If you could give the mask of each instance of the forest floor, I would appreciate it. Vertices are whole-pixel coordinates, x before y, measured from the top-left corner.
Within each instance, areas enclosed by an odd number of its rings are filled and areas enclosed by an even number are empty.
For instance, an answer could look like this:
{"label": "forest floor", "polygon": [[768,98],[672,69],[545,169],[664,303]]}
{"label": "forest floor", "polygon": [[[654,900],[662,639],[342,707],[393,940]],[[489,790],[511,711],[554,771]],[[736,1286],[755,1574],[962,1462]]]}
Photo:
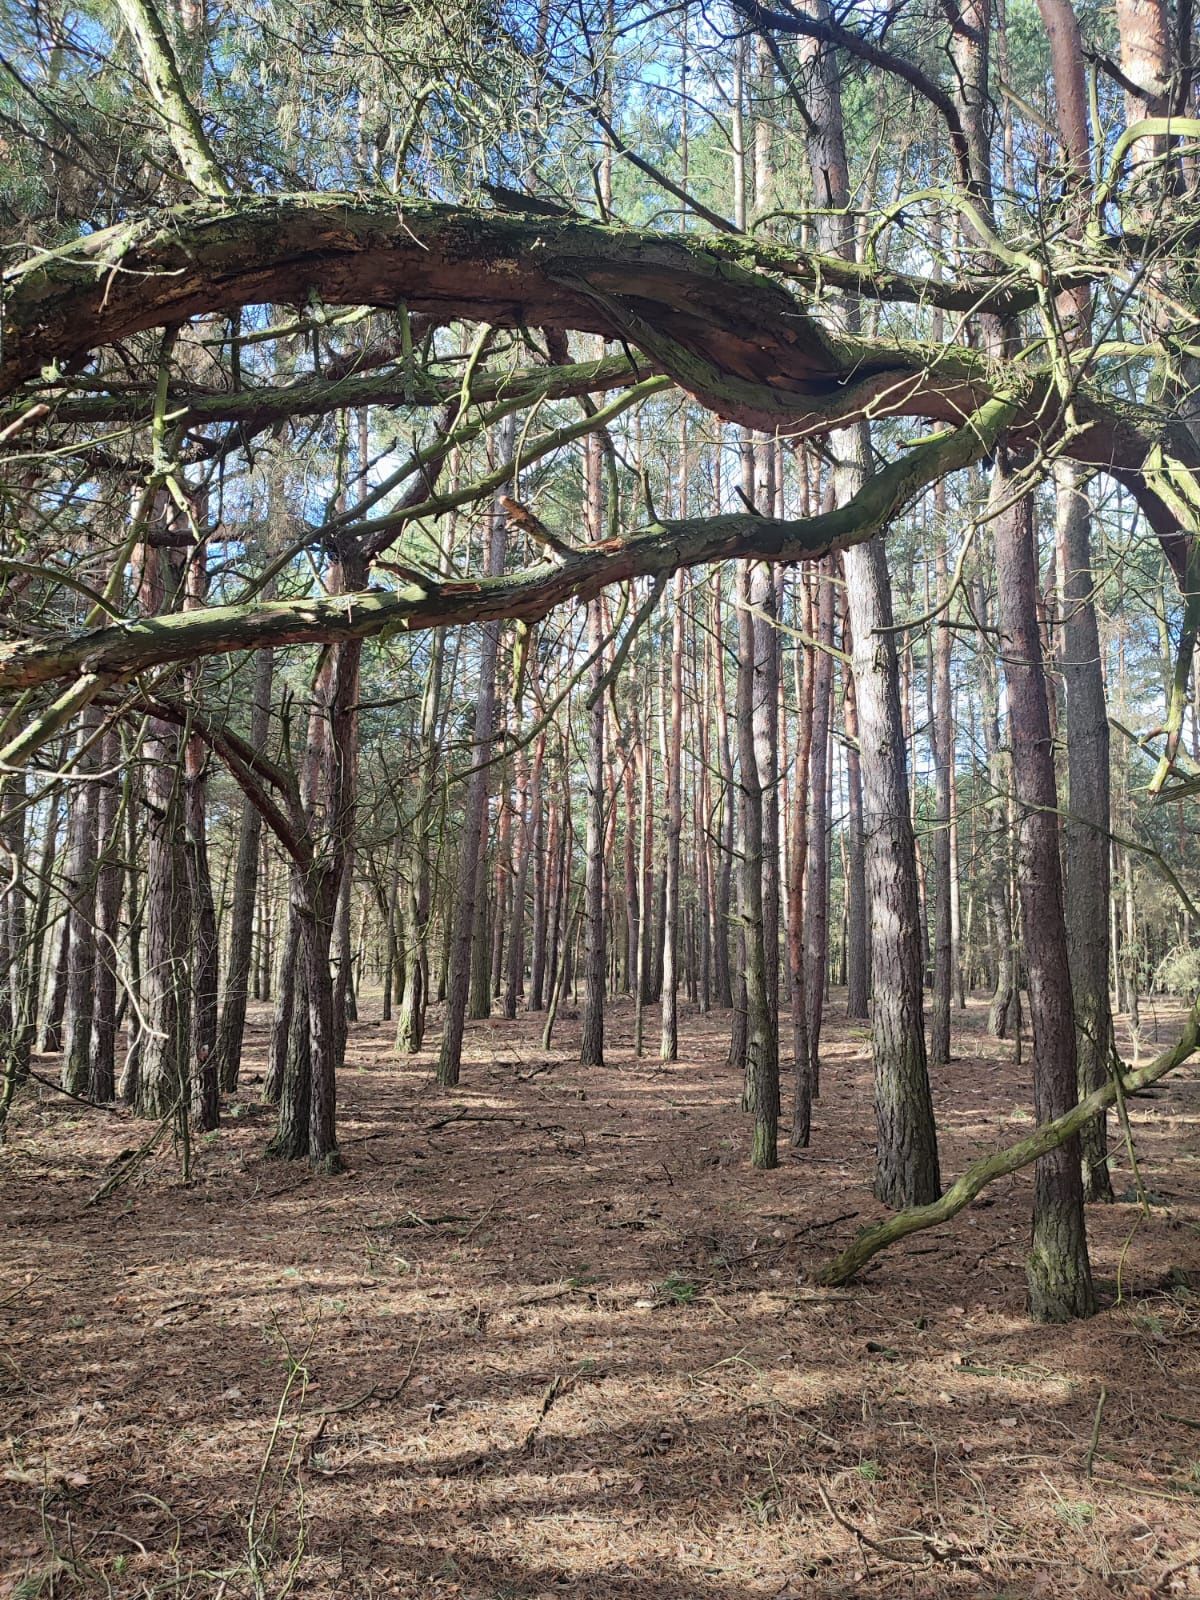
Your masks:
{"label": "forest floor", "polygon": [[[612,1006],[607,1069],[577,1067],[578,1021],[564,1019],[551,1052],[540,1048],[540,1019],[471,1024],[460,1089],[438,1091],[428,1056],[398,1063],[384,1024],[357,1024],[339,1098],[347,1174],[323,1180],[263,1158],[272,1113],[258,1102],[268,1011],[255,1007],[242,1091],[220,1131],[200,1141],[187,1188],[168,1141],[101,1202],[87,1203],[146,1135],[146,1126],[36,1090],[21,1094],[0,1159],[0,1596],[470,1597],[474,1600],[751,1600],[792,1597],[1200,1595],[1200,1064],[1189,1064],[1130,1110],[1152,1214],[1141,1222],[1124,1151],[1113,1164],[1119,1203],[1090,1212],[1093,1257],[1104,1310],[1086,1325],[1032,1326],[1022,1314],[1031,1175],[1001,1182],[947,1229],[921,1234],[877,1260],[849,1291],[818,1290],[808,1276],[879,1209],[868,1195],[873,1142],[868,1037],[831,1002],[814,1145],[764,1175],[749,1171],[737,1080],[724,1063],[728,1015],[684,1016],[679,1064],[633,1059],[629,1005]],[[976,1000],[956,1019],[955,1060],[934,1075],[944,1174],[1029,1130],[1029,1070],[983,1033],[984,1007]],[[1141,1059],[1174,1036],[1179,1008],[1146,1005]]]}

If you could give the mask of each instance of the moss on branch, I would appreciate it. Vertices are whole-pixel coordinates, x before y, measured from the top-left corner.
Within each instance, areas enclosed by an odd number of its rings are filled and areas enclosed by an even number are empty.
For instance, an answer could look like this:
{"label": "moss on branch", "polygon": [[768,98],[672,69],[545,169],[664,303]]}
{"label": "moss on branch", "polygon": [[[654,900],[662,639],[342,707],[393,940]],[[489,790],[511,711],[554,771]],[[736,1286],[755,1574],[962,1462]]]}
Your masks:
{"label": "moss on branch", "polygon": [[846,1284],[877,1254],[914,1233],[948,1222],[974,1200],[984,1188],[1000,1177],[1011,1175],[1066,1143],[1122,1096],[1132,1095],[1161,1079],[1192,1056],[1200,1043],[1200,1001],[1193,1008],[1178,1042],[1142,1068],[1122,1075],[1087,1096],[1065,1114],[1039,1126],[1031,1134],[1003,1150],[979,1158],[933,1203],[904,1210],[863,1230],[854,1241],[820,1272],[817,1280],[828,1287]]}
{"label": "moss on branch", "polygon": [[223,606],[143,618],[57,640],[17,641],[0,649],[0,695],[86,674],[127,677],[155,666],[232,651],[370,637],[498,619],[538,619],[564,600],[589,597],[611,583],[745,555],[772,561],[809,560],[880,534],[924,486],[985,456],[1015,418],[1016,401],[1003,397],[990,400],[962,427],[927,439],[871,477],[851,501],[807,519],[764,518],[747,513],[658,521],[620,541],[605,541],[511,575],[465,581],[412,582],[396,589],[297,600]]}

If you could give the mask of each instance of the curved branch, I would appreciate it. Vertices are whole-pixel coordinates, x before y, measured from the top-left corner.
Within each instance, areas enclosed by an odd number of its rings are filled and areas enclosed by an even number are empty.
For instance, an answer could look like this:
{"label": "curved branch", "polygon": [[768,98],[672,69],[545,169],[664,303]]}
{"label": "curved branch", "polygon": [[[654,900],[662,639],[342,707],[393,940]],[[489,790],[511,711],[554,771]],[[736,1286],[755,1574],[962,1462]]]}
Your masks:
{"label": "curved branch", "polygon": [[1153,1084],[1186,1061],[1200,1045],[1200,1004],[1191,1010],[1179,1041],[1144,1067],[1112,1079],[1062,1115],[1038,1127],[1030,1135],[1003,1150],[980,1158],[936,1201],[924,1206],[906,1209],[863,1230],[854,1241],[818,1274],[819,1283],[836,1287],[849,1282],[877,1253],[911,1234],[950,1221],[995,1179],[1015,1172],[1059,1148],[1122,1097],[1128,1097]]}
{"label": "curved branch", "polygon": [[[330,194],[302,194],[173,208],[37,256],[6,275],[0,394],[54,362],[80,361],[99,346],[147,328],[249,304],[324,301],[344,305],[405,305],[412,312],[512,326],[535,325],[598,333],[637,348],[702,406],[728,421],[787,435],[817,434],[860,420],[912,414],[957,425],[1000,391],[1023,397],[1012,427],[1016,444],[1043,444],[1062,430],[1062,407],[1052,372],[1031,365],[1005,366],[966,346],[834,335],[822,327],[796,294],[755,268],[757,247],[728,237],[702,243],[566,218],[531,217]],[[1152,440],[1168,436],[1173,453],[1190,460],[1173,435],[1186,431],[1150,407],[1102,397],[1082,386],[1073,398],[1073,431],[1062,447],[1082,464],[1140,474]]]}
{"label": "curved branch", "polygon": [[[773,431],[820,431],[869,416],[916,414],[957,424],[1009,379],[987,356],[965,347],[831,335],[789,289],[757,269],[759,259],[822,283],[839,269],[823,257],[787,257],[770,246],[727,238],[698,242],[576,220],[479,212],[430,202],[410,206],[333,194],[306,194],[171,208],[148,220],[119,226],[33,258],[6,275],[0,394],[51,364],[78,362],[100,346],[148,328],[250,304],[308,302],[314,294],[339,305],[406,305],[413,311],[507,326],[535,325],[591,331],[638,347],[702,405],[728,420]],[[1072,453],[1089,464],[1140,467],[1146,440],[1111,437],[1127,430],[1115,412],[1096,401],[1090,405],[1091,437],[1073,442]],[[1049,378],[1033,372],[1029,381],[1029,427],[1040,432]],[[885,292],[909,292],[897,276],[881,275]],[[860,269],[843,263],[859,291],[869,291]]]}
{"label": "curved branch", "polygon": [[986,456],[1016,417],[1017,405],[1011,398],[989,399],[963,427],[928,438],[872,477],[846,504],[806,519],[776,519],[747,514],[659,521],[623,540],[608,540],[515,574],[477,580],[412,582],[394,591],[379,590],[303,600],[220,607],[142,618],[59,641],[19,641],[0,649],[0,693],[9,693],[87,674],[89,681],[136,674],[156,665],[260,647],[366,638],[495,619],[538,619],[563,600],[588,598],[609,584],[743,555],[776,562],[813,559],[879,534],[927,484]]}

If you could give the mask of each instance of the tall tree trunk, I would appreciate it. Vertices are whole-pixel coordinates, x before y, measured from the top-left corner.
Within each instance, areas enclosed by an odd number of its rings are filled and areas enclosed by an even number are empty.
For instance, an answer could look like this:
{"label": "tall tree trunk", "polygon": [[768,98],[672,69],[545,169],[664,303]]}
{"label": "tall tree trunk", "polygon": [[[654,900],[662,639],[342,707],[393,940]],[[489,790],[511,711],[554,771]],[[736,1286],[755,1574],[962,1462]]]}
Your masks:
{"label": "tall tree trunk", "polygon": [[743,796],[742,919],[745,939],[746,1031],[745,1071],[747,1108],[754,1118],[750,1163],[757,1168],[771,1169],[778,1164],[779,1077],[777,1031],[769,993],[769,964],[764,923],[763,888],[763,797],[754,736],[755,628],[751,605],[751,577],[747,563],[739,567],[737,712],[740,782]]}
{"label": "tall tree trunk", "polygon": [[[244,1036],[258,886],[258,866],[262,835],[261,812],[248,798],[243,800],[240,814],[232,899],[229,950],[222,1010],[214,1050],[215,1068],[221,1092],[231,1094],[236,1091]],[[275,653],[262,649],[255,658],[249,741],[256,751],[266,754],[269,731]]]}
{"label": "tall tree trunk", "polygon": [[[1021,495],[994,519],[1001,647],[1004,660],[1016,796],[1020,811],[1017,847],[1018,877],[1034,1046],[1034,1110],[1039,1124],[1066,1113],[1078,1097],[1076,1043],[1057,830],[1057,793],[1036,608],[1037,574],[1031,495]],[[1028,1269],[1030,1312],[1037,1320],[1056,1321],[1090,1315],[1095,1308],[1085,1229],[1079,1143],[1076,1137],[1036,1164],[1032,1251]],[[992,502],[1001,505],[1013,498],[1012,470],[1002,455],[997,459]]]}
{"label": "tall tree trunk", "polygon": [[303,917],[294,906],[289,917],[281,978],[281,993],[286,982],[289,999],[276,1008],[276,1030],[272,1041],[272,1076],[277,1078],[277,1092],[272,1096],[274,1085],[268,1078],[267,1099],[276,1098],[279,1108],[276,1131],[267,1148],[268,1155],[276,1159],[301,1160],[310,1152],[312,1066],[307,971],[303,947]]}
{"label": "tall tree trunk", "polygon": [[779,646],[773,570],[764,563],[755,563],[749,576],[755,641],[753,731],[760,790],[762,794],[762,901],[765,982],[777,1057],[781,897],[779,868],[780,846],[779,766]]}
{"label": "tall tree trunk", "polygon": [[[151,717],[145,740],[145,807],[148,840],[145,898],[146,957],[143,978],[143,1012],[145,1021],[138,1061],[135,1108],[141,1116],[161,1118],[173,1109],[187,1116],[191,978],[189,956],[190,925],[185,844],[185,822],[180,735],[172,725]],[[159,615],[173,608],[183,576],[179,551],[167,545],[150,543],[140,547],[138,606],[144,615]],[[176,511],[167,511],[164,490],[154,524],[163,527],[180,520]]]}
{"label": "tall tree trunk", "polygon": [[[893,1207],[925,1203],[938,1196],[940,1180],[923,1029],[923,951],[915,844],[912,828],[889,576],[883,546],[878,539],[849,547],[842,557],[853,642],[853,662],[862,774],[866,873],[872,925],[873,1034],[877,1139],[875,1194]],[[809,90],[808,148],[814,188],[827,210],[817,225],[824,247],[851,260],[854,254],[853,221],[839,77],[829,50],[816,46]],[[834,502],[843,505],[865,482],[870,446],[868,425],[861,423],[830,435],[835,460],[831,485]],[[850,329],[857,327],[857,308],[849,301],[839,315]],[[812,0],[818,15],[828,15],[825,0]],[[810,1035],[820,1022],[810,1011]]]}
{"label": "tall tree trunk", "polygon": [[548,877],[556,843],[552,825],[547,826],[542,788],[546,741],[545,731],[538,735],[531,781],[532,847],[534,883],[531,938],[529,1010],[537,1012],[544,1008],[544,990],[547,955],[548,893]]}
{"label": "tall tree trunk", "polygon": [[[807,1147],[811,1134],[812,1087],[810,1078],[805,973],[805,899],[804,890],[808,849],[808,814],[813,702],[813,651],[798,641],[794,653],[794,672],[798,722],[789,861],[788,942],[793,1043],[793,1109],[791,1144],[795,1147]],[[811,609],[809,587],[801,581],[806,612]],[[811,620],[807,614],[803,617],[805,629],[810,630]]]}
{"label": "tall tree trunk", "polygon": [[[491,752],[495,714],[496,671],[501,624],[492,621],[481,627],[478,684],[465,811],[457,893],[451,937],[445,1018],[436,1079],[443,1086],[453,1086],[459,1081],[463,1040],[471,980],[472,950],[479,904],[482,851],[481,841],[488,800],[488,772],[485,764]],[[495,576],[502,572],[507,540],[507,519],[498,499],[491,509],[485,576]],[[511,461],[515,439],[514,418],[508,417],[500,426],[497,437],[497,458],[503,464]]]}
{"label": "tall tree trunk", "polygon": [[820,1093],[820,1035],[823,1014],[828,953],[828,760],[833,668],[834,592],[827,558],[821,562],[817,582],[816,627],[813,669],[806,904],[806,1015],[807,1019],[809,1095],[815,1101]]}
{"label": "tall tree trunk", "polygon": [[[931,1062],[942,1065],[950,1060],[950,1016],[953,976],[951,821],[950,777],[954,756],[954,739],[951,699],[950,630],[940,616],[934,622],[931,644],[933,691],[932,743],[935,784],[933,857],[935,905],[934,964],[929,1053]],[[937,598],[939,605],[947,601],[947,563],[944,543],[939,539],[936,552]]]}
{"label": "tall tree trunk", "polygon": [[847,991],[846,1014],[851,1019],[869,1018],[870,969],[869,950],[869,921],[867,901],[860,732],[853,672],[845,672],[845,718],[847,785]]}
{"label": "tall tree trunk", "polygon": [[716,1004],[729,1009],[734,1004],[730,955],[730,923],[734,850],[735,803],[724,659],[724,625],[721,601],[722,574],[719,568],[713,579],[711,618],[710,624],[714,643],[714,694],[717,736],[717,756],[721,796],[717,879],[714,908],[714,971]]}
{"label": "tall tree trunk", "polygon": [[863,753],[864,828],[868,897],[872,912],[872,1024],[877,1134],[875,1194],[884,1203],[896,1208],[932,1202],[940,1192],[940,1174],[923,1030],[923,951],[890,591],[882,544],[876,539],[845,552],[847,591],[853,640],[853,665]]}
{"label": "tall tree trunk", "polygon": [[79,752],[75,765],[78,782],[72,787],[64,881],[69,929],[69,965],[65,999],[61,1085],[68,1093],[85,1096],[89,1083],[95,971],[94,919],[96,888],[98,783],[100,711],[93,704],[84,712],[79,732]]}
{"label": "tall tree trunk", "polygon": [[[1065,903],[1081,1097],[1106,1084],[1114,1055],[1108,963],[1107,916],[1109,901],[1110,762],[1109,733],[1097,619],[1093,598],[1090,510],[1079,468],[1062,458],[1053,465],[1057,510],[1057,553],[1063,600],[1061,665],[1067,715],[1068,814],[1063,831],[1065,850]],[[1071,231],[1080,233],[1091,188],[1090,144],[1081,34],[1074,6],[1069,0],[1038,0],[1049,41],[1060,128],[1073,179],[1076,222]],[[1124,64],[1132,82],[1155,93],[1157,76],[1167,77],[1166,19],[1158,0],[1122,0],[1118,7]],[[1084,1127],[1081,1143],[1085,1200],[1112,1199],[1104,1115]],[[1090,295],[1084,288],[1059,297],[1059,316],[1067,343],[1078,347],[1091,337]],[[1149,42],[1157,59],[1148,58],[1143,47]],[[1141,36],[1148,22],[1150,38]]]}
{"label": "tall tree trunk", "polygon": [[[605,631],[600,597],[590,600],[587,612],[587,651],[595,656],[590,672],[591,687],[587,703],[589,733],[586,763],[587,798],[584,909],[585,939],[585,995],[581,1035],[580,1061],[583,1066],[604,1066],[604,1025],[606,948],[604,835],[605,831],[605,775],[604,770],[605,714],[603,689],[604,667],[602,646]],[[597,448],[595,463],[595,494],[599,494],[599,461]],[[589,492],[594,482],[589,472]]]}
{"label": "tall tree trunk", "polygon": [[49,903],[50,869],[58,812],[58,797],[50,796],[38,868],[42,882],[33,904],[34,929],[30,938],[30,918],[25,898],[25,877],[27,869],[27,787],[25,773],[17,772],[0,782],[0,841],[8,858],[4,871],[8,879],[0,896],[0,924],[3,930],[3,952],[0,968],[6,1035],[0,1071],[4,1081],[0,1089],[0,1101],[7,1105],[18,1083],[28,1076],[35,1036],[40,985],[40,935]]}
{"label": "tall tree trunk", "polygon": [[123,834],[122,795],[125,790],[121,772],[121,736],[115,729],[105,734],[101,750],[102,773],[99,785],[97,838],[99,855],[95,916],[95,955],[94,1006],[88,1095],[99,1104],[113,1100],[116,1089],[116,1023],[118,1008],[118,947],[123,880],[122,852]]}
{"label": "tall tree trunk", "polygon": [[205,751],[201,740],[192,737],[184,743],[184,859],[191,917],[192,969],[192,1025],[191,1118],[200,1131],[212,1131],[219,1122],[219,1083],[214,1055],[218,1015],[218,936],[208,856]]}
{"label": "tall tree trunk", "polygon": [[429,979],[428,939],[432,905],[432,809],[438,770],[437,751],[445,653],[445,631],[438,629],[433,633],[422,699],[420,742],[420,775],[411,826],[412,843],[407,870],[403,992],[397,1024],[396,1048],[399,1053],[416,1054],[423,1046]]}
{"label": "tall tree trunk", "polygon": [[[1089,508],[1073,465],[1059,461],[1055,470],[1064,605],[1062,667],[1067,703],[1068,814],[1064,823],[1065,911],[1077,1047],[1079,1096],[1107,1084],[1114,1052],[1109,979],[1107,922],[1110,893],[1110,769],[1109,732],[1096,612],[1093,603]],[[1110,1200],[1113,1194],[1108,1164],[1106,1118],[1100,1116],[1083,1129],[1081,1141],[1085,1200]]]}
{"label": "tall tree trunk", "polygon": [[[279,1104],[284,1093],[287,1063],[298,992],[300,1006],[304,1005],[303,978],[299,963],[300,937],[299,915],[290,903],[282,950],[276,1004],[273,1020],[263,1097],[268,1103]],[[305,1148],[295,1153],[302,1154],[306,1151],[308,1113],[306,1101],[302,1120],[298,1114],[292,1116],[293,1125],[305,1129]]]}
{"label": "tall tree trunk", "polygon": [[682,827],[682,666],[684,642],[683,573],[676,573],[673,591],[674,610],[671,641],[669,730],[664,756],[666,787],[666,828],[665,883],[663,918],[663,961],[660,1060],[673,1063],[678,1057],[678,982],[681,831]]}
{"label": "tall tree trunk", "polygon": [[[509,1020],[515,1019],[524,978],[526,962],[525,907],[533,845],[533,825],[531,811],[531,793],[534,782],[522,751],[517,754],[517,808],[520,836],[514,882],[503,1014]],[[544,747],[539,739],[534,758],[536,764]]]}

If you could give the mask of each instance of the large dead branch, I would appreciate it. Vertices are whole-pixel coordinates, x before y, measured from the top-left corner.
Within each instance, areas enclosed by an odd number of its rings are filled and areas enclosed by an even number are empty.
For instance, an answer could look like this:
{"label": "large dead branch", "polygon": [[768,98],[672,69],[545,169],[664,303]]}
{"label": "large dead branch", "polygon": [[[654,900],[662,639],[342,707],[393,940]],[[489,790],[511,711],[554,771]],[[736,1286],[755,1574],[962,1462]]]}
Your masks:
{"label": "large dead branch", "polygon": [[[176,207],[34,257],[6,275],[0,392],[9,392],[56,362],[60,369],[140,330],[259,303],[399,305],[443,319],[458,317],[505,326],[538,325],[598,333],[645,351],[707,408],[750,427],[826,429],[859,415],[916,414],[958,422],[999,386],[995,364],[969,347],[831,335],[789,289],[757,268],[764,249],[777,267],[783,253],[733,238],[696,242],[567,218],[534,217],[330,194],[309,194]],[[1077,446],[1088,460],[1116,459],[1135,466],[1128,417],[1083,396],[1080,403],[1090,438]],[[854,286],[861,293],[896,291],[900,278],[853,268]],[[1039,426],[1047,388],[1031,375],[1028,424]],[[838,263],[814,256],[806,264],[811,282],[833,282]],[[909,280],[914,293],[936,299],[939,285]]]}

